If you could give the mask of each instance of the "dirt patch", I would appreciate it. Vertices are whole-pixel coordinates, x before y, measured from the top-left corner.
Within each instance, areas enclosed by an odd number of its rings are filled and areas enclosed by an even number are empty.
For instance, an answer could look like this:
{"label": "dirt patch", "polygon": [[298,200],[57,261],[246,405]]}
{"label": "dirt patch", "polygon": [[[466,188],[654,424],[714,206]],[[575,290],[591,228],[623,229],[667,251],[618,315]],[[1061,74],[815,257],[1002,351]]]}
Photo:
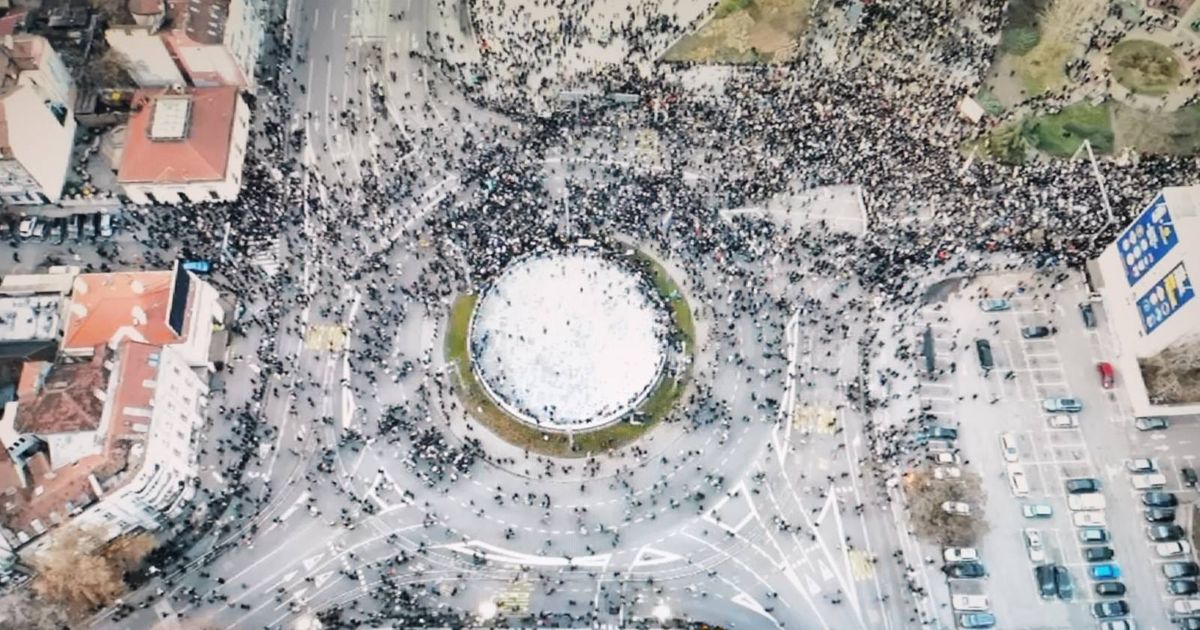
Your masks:
{"label": "dirt patch", "polygon": [[1139,360],[1139,366],[1143,376],[1150,401],[1155,404],[1167,405],[1190,404],[1200,403],[1200,339],[1193,339],[1176,344],[1151,357]]}
{"label": "dirt patch", "polygon": [[683,38],[668,50],[664,57],[665,61],[728,64],[782,62],[790,60],[798,48],[798,43],[808,24],[812,0],[728,0],[718,5],[711,18],[694,33]]}

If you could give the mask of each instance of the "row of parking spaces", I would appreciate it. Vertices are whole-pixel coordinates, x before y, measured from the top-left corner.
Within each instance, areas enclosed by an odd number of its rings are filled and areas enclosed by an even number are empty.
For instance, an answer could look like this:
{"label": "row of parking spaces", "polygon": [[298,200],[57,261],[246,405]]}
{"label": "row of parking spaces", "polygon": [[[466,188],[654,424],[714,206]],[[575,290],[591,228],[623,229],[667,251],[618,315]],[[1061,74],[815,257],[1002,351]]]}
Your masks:
{"label": "row of parking spaces", "polygon": [[[1154,469],[1165,478],[1166,484],[1154,490],[1160,493],[1171,493],[1179,504],[1175,508],[1175,517],[1169,520],[1163,518],[1154,524],[1148,520],[1147,513],[1150,508],[1143,500],[1147,493],[1133,488],[1132,480],[1137,474],[1126,469],[1121,476],[1129,478],[1128,490],[1134,497],[1138,521],[1146,532],[1144,538],[1148,548],[1144,556],[1149,558],[1155,581],[1154,592],[1164,600],[1164,608],[1174,616],[1200,617],[1200,610],[1193,614],[1180,615],[1175,613],[1175,605],[1179,602],[1200,598],[1200,587],[1196,582],[1197,578],[1170,580],[1163,572],[1164,567],[1172,563],[1195,562],[1196,554],[1188,542],[1187,528],[1178,520],[1184,510],[1188,510],[1195,502],[1195,490],[1188,487],[1179,472],[1181,468],[1190,465],[1191,456],[1184,458],[1170,456],[1161,458],[1150,458]],[[1156,541],[1150,536],[1151,528],[1157,525],[1176,525],[1182,527],[1179,541]],[[1163,542],[1182,542],[1183,546],[1175,553],[1167,555],[1159,552],[1159,545]],[[1137,462],[1140,468],[1146,468],[1146,462]]]}

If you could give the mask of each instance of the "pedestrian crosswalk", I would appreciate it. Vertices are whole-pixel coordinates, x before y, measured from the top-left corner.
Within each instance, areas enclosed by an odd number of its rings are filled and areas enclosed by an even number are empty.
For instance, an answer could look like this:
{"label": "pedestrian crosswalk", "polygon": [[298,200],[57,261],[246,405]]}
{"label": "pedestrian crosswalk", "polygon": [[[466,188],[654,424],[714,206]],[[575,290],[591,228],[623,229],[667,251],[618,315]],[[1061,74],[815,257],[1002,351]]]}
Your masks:
{"label": "pedestrian crosswalk", "polygon": [[862,581],[870,579],[875,575],[875,564],[872,560],[872,555],[864,550],[855,549],[848,553],[852,577],[856,581]]}
{"label": "pedestrian crosswalk", "polygon": [[522,580],[508,585],[494,600],[498,610],[520,615],[528,613],[532,588],[531,584]]}
{"label": "pedestrian crosswalk", "polygon": [[812,433],[828,435],[834,434],[837,426],[837,418],[836,411],[832,408],[821,406],[800,405],[795,408],[793,420],[794,427],[804,433]]}
{"label": "pedestrian crosswalk", "polygon": [[339,325],[311,325],[305,333],[305,346],[308,350],[338,352],[345,348],[347,337],[345,328]]}
{"label": "pedestrian crosswalk", "polygon": [[251,240],[247,244],[248,251],[254,252],[250,259],[252,265],[262,270],[267,276],[272,277],[278,274],[282,267],[281,259],[282,240],[278,237]]}

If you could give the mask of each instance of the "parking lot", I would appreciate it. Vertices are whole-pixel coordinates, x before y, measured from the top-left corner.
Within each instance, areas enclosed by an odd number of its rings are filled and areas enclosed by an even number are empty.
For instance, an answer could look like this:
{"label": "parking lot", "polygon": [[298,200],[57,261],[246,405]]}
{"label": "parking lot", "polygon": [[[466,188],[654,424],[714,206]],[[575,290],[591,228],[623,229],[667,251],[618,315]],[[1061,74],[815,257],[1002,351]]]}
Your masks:
{"label": "parking lot", "polygon": [[[1140,491],[1133,487],[1127,461],[1150,457],[1166,481],[1162,490],[1177,493],[1180,504],[1175,522],[1183,525],[1197,492],[1185,486],[1180,469],[1194,466],[1200,427],[1196,419],[1173,419],[1166,431],[1137,431],[1117,373],[1111,389],[1103,388],[1097,364],[1114,360],[1106,319],[1099,304],[1094,305],[1096,327],[1086,328],[1077,305],[1087,302],[1087,290],[1080,277],[1073,276],[1058,287],[1021,291],[1018,283],[1032,284],[1030,277],[989,277],[969,284],[940,305],[927,306],[925,312],[932,334],[936,368],[944,372],[922,383],[922,404],[940,425],[957,427],[960,467],[981,474],[986,497],[983,516],[990,528],[977,548],[990,577],[982,580],[949,580],[941,597],[962,593],[985,593],[1001,628],[1074,628],[1099,627],[1090,609],[1095,602],[1125,599],[1139,628],[1172,628],[1169,607],[1178,598],[1168,595],[1160,565],[1193,557],[1159,558],[1147,536]],[[1067,479],[1098,478],[1107,509],[1076,517],[1102,523],[1108,543],[1084,543],[1068,505]],[[1061,564],[1070,573],[1070,599],[1042,598],[1034,572],[1035,563]],[[1110,562],[1127,590],[1121,597],[1096,594],[1090,569]],[[1083,403],[1080,413],[1049,413],[1042,408],[1044,399],[1073,396]],[[1043,544],[1045,561],[1031,561],[1025,530],[1033,528]],[[1008,297],[1010,309],[987,313],[979,307],[980,298],[1000,296]],[[1116,552],[1110,561],[1087,562],[1086,549],[1106,546]],[[1049,505],[1050,517],[1026,518],[1023,506]],[[992,368],[984,369],[976,341],[987,340]],[[1022,328],[1045,326],[1050,334],[1040,338],[1023,338]],[[1005,455],[1000,442],[1005,435],[1013,448]],[[1025,477],[1019,484],[1012,475]]]}

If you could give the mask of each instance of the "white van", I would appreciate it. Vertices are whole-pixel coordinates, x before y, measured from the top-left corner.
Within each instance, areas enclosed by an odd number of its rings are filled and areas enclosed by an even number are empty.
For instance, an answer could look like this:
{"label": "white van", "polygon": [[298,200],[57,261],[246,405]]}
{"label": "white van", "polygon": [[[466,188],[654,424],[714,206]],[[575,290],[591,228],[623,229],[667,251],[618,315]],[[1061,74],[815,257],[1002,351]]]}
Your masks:
{"label": "white van", "polygon": [[1028,479],[1023,467],[1018,464],[1009,464],[1007,467],[1010,488],[1014,496],[1019,497],[1023,497],[1028,496],[1030,489]]}
{"label": "white van", "polygon": [[1140,490],[1145,490],[1161,488],[1166,485],[1166,477],[1160,473],[1150,473],[1131,476],[1131,482],[1134,488]]}
{"label": "white van", "polygon": [[1087,494],[1069,495],[1068,502],[1069,508],[1074,511],[1101,510],[1106,509],[1106,502],[1104,496],[1099,493],[1091,493]]}
{"label": "white van", "polygon": [[989,609],[989,598],[985,595],[970,595],[961,594],[957,595],[952,595],[952,606],[954,610],[965,611],[985,611]]}

